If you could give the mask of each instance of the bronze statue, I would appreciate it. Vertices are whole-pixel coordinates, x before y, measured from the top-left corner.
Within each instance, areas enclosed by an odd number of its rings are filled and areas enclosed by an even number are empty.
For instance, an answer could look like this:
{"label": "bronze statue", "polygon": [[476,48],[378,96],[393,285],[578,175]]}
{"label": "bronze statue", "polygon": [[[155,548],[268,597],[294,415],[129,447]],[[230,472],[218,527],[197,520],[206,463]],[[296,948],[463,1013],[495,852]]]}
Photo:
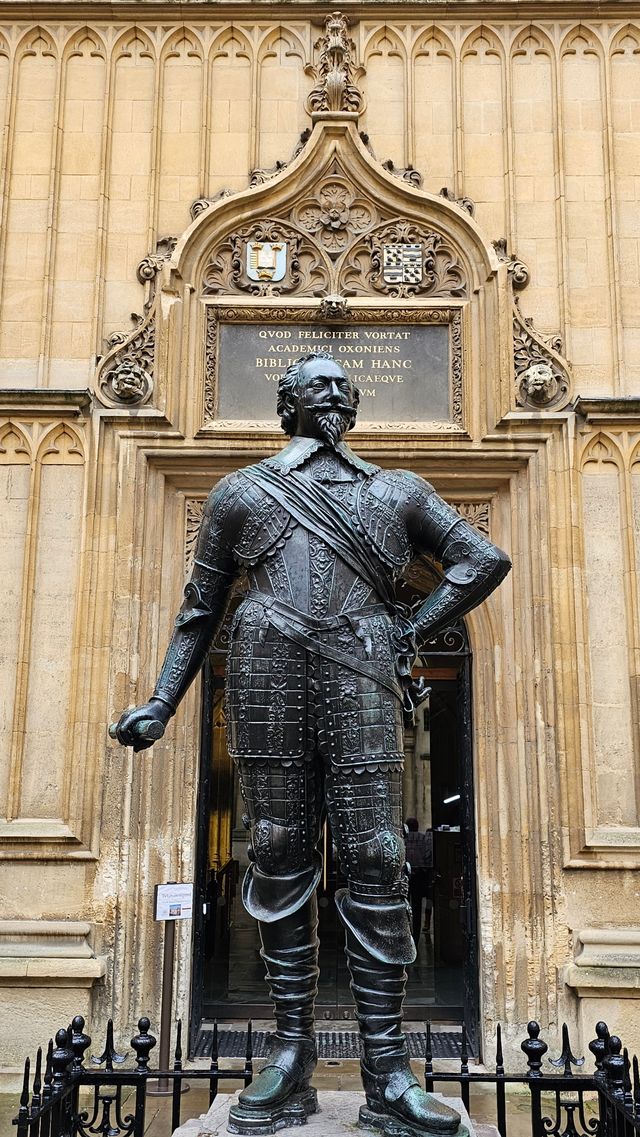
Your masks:
{"label": "bronze statue", "polygon": [[[240,570],[247,570],[250,585],[233,618],[227,665],[226,700],[229,750],[236,762],[251,835],[250,866],[243,884],[243,903],[258,922],[277,1026],[267,1064],[230,1112],[229,1129],[238,1133],[269,1133],[282,1126],[303,1122],[318,1106],[310,1081],[317,1061],[314,1026],[318,952],[316,890],[322,872],[318,845],[323,817],[327,815],[348,887],[335,895],[346,933],[346,949],[363,1048],[362,1075],[366,1098],[359,1121],[392,1134],[456,1133],[461,1117],[421,1089],[411,1070],[401,1024],[407,965],[414,960],[402,827],[403,718],[411,717],[423,691],[410,677],[418,646],[485,599],[509,571],[510,560],[448,506],[425,480],[406,470],[384,470],[359,458],[342,439],[355,421],[360,392],[330,354],[322,352],[302,357],[288,368],[278,387],[278,414],[290,441],[280,453],[222,479],[210,494],[204,513],[193,571],[155,692],[148,703],[122,715],[115,731],[120,742],[142,750],[162,731],[201,666],[224,616],[231,587]],[[418,610],[407,616],[395,604],[394,580],[417,554],[425,552],[443,565],[443,580]]]}

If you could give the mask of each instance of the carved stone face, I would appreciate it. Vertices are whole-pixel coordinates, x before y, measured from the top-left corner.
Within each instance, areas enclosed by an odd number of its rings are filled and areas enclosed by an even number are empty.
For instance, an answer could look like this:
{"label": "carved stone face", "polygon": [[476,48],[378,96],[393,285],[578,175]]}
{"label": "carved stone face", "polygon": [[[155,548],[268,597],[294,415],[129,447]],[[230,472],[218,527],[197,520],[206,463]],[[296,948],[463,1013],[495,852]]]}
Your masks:
{"label": "carved stone face", "polygon": [[555,381],[552,369],[547,363],[537,363],[530,366],[522,375],[521,380],[528,397],[538,401],[543,401],[548,398],[552,391]]}
{"label": "carved stone face", "polygon": [[357,402],[355,388],[343,368],[334,360],[318,358],[306,363],[302,366],[298,390],[296,434],[323,439],[333,445],[340,441],[355,422]]}

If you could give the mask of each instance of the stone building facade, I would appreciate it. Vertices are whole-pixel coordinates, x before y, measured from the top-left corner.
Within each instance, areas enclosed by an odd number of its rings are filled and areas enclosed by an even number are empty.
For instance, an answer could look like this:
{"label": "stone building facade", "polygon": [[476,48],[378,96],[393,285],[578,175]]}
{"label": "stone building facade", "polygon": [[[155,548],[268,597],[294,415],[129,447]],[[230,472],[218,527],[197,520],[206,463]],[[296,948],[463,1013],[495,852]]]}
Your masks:
{"label": "stone building facade", "polygon": [[[450,329],[451,413],[434,417],[428,399],[409,416],[363,410],[352,444],[366,458],[424,473],[444,496],[483,517],[494,541],[511,552],[510,581],[467,621],[472,655],[480,1038],[489,1041],[499,1020],[513,1043],[531,1017],[550,1027],[574,1023],[583,1049],[601,1016],[639,1047],[640,925],[636,913],[640,851],[639,709],[640,621],[640,24],[634,2],[343,3],[350,29],[324,26],[331,8],[314,4],[124,2],[84,5],[77,0],[4,0],[0,33],[0,475],[2,510],[1,822],[0,967],[3,1061],[13,1068],[30,1045],[78,1011],[129,1026],[143,1009],[157,1018],[162,935],[151,916],[154,883],[194,877],[199,697],[193,690],[154,755],[135,758],[107,741],[108,722],[151,690],[181,592],[191,520],[215,479],[282,444],[276,420],[224,408],[224,374],[216,365],[218,330],[235,322],[336,327],[412,322]],[[385,244],[428,249],[419,286],[371,270]],[[287,271],[253,284],[242,241],[289,244]],[[190,927],[184,924],[176,968],[176,1012],[188,1015],[192,969]],[[343,84],[337,101],[327,97],[333,35],[341,39]]]}

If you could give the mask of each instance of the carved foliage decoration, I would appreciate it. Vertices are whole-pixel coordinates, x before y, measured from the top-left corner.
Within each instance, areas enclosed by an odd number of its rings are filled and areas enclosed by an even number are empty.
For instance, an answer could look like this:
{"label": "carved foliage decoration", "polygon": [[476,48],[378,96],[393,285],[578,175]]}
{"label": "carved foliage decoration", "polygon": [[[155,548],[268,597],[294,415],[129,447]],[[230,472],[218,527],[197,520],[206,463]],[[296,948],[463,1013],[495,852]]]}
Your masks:
{"label": "carved foliage decoration", "polygon": [[[372,291],[386,294],[391,297],[414,297],[421,296],[465,298],[469,293],[464,269],[454,248],[438,233],[408,219],[399,220],[377,226],[355,245],[346,261],[339,278],[338,291],[345,295],[366,295]],[[420,254],[422,269],[419,279],[409,282],[390,283],[384,275],[384,248],[390,246],[418,246],[421,250]]]}
{"label": "carved foliage decoration", "polygon": [[140,283],[147,286],[148,292],[142,315],[132,313],[133,330],[129,332],[113,332],[107,339],[107,353],[99,363],[97,375],[97,391],[101,399],[106,405],[118,407],[139,406],[148,402],[153,391],[156,330],[157,297],[156,292],[157,277],[164,263],[171,255],[177,242],[176,237],[165,237],[158,240],[155,252],[146,256],[138,265],[137,276]]}
{"label": "carved foliage decoration", "polygon": [[97,379],[97,392],[105,404],[114,406],[141,405],[147,402],[152,395],[156,332],[156,303],[155,298],[143,315],[131,314],[135,329],[129,334],[122,332],[112,333],[107,342],[112,347],[100,362]]}
{"label": "carved foliage decoration", "polygon": [[[295,293],[300,296],[320,294],[329,290],[330,272],[320,250],[312,243],[305,240],[304,234],[283,222],[273,218],[265,218],[230,234],[219,244],[206,264],[203,276],[203,291],[205,295],[221,295],[247,292],[257,296],[275,296]],[[251,279],[247,270],[247,246],[249,242],[257,243],[286,244],[286,265],[283,277],[277,281]]]}
{"label": "carved foliage decoration", "polygon": [[347,178],[335,175],[324,180],[319,189],[312,198],[303,201],[293,209],[293,217],[301,227],[311,234],[315,235],[323,247],[333,259],[338,257],[357,235],[367,230],[377,217],[377,211],[357,194]]}
{"label": "carved foliage decoration", "polygon": [[453,503],[454,507],[459,514],[485,536],[489,536],[490,532],[490,507],[489,502],[460,502],[458,503]]}
{"label": "carved foliage decoration", "polygon": [[364,108],[364,98],[356,83],[363,71],[355,64],[355,44],[349,35],[349,21],[341,12],[333,12],[326,18],[324,35],[317,40],[313,47],[320,54],[317,63],[305,69],[316,81],[307,99],[307,109],[311,115],[326,112],[345,112],[360,113]]}
{"label": "carved foliage decoration", "polygon": [[[203,295],[231,295],[243,292],[259,296],[312,295],[362,296],[380,294],[393,298],[426,297],[466,298],[469,292],[465,269],[456,251],[441,234],[418,222],[395,216],[364,189],[357,185],[340,160],[334,157],[316,183],[313,193],[290,205],[277,208],[272,216],[261,218],[224,237],[211,253],[203,274]],[[247,273],[247,246],[249,242],[287,243],[287,268],[282,279],[254,280]],[[385,246],[411,247],[419,262],[419,280],[398,283],[386,278],[384,270]],[[198,211],[208,207],[202,202],[197,202]]]}
{"label": "carved foliage decoration", "polygon": [[193,567],[199,529],[202,518],[205,503],[205,499],[187,498],[185,502],[185,544],[184,548],[185,562],[185,577],[189,576]]}
{"label": "carved foliage decoration", "polygon": [[514,302],[513,313],[513,347],[517,405],[529,410],[558,410],[566,405],[570,397],[570,371],[568,362],[561,356],[562,344],[560,335],[546,336],[536,330],[531,319],[523,317],[518,305]]}

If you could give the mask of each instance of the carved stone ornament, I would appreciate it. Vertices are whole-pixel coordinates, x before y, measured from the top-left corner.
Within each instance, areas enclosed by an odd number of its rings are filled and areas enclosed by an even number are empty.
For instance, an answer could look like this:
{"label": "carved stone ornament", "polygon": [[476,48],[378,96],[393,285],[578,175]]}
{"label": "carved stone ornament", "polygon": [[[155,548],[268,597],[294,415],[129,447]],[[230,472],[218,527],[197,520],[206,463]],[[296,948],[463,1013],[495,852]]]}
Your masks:
{"label": "carved stone ornament", "polygon": [[130,333],[113,333],[107,341],[111,348],[100,362],[97,377],[97,393],[106,405],[117,406],[141,405],[147,402],[152,394],[155,347],[156,319],[156,297],[144,315],[131,314],[135,330]]}
{"label": "carved stone ornament", "polygon": [[284,160],[277,160],[272,167],[266,168],[257,168],[251,171],[249,183],[250,188],[264,184],[281,173],[297,158],[304,148],[309,139],[312,131],[308,128],[303,131],[290,159],[288,161]]}
{"label": "carved stone ornament", "polygon": [[471,198],[464,196],[460,197],[456,197],[453,191],[447,187],[443,187],[440,191],[439,196],[465,210],[469,215],[473,217],[475,212],[475,203]]}
{"label": "carved stone ornament", "polygon": [[[465,271],[454,250],[442,236],[410,220],[400,219],[376,227],[354,246],[342,269],[339,280],[340,292],[347,296],[362,296],[372,291],[403,298],[422,296],[464,298],[469,294]],[[398,259],[403,263],[394,275],[391,262]]]}
{"label": "carved stone ornament", "polygon": [[562,342],[560,335],[546,336],[536,330],[531,319],[522,316],[517,303],[513,305],[513,332],[516,399],[518,406],[528,410],[558,410],[566,406],[570,398],[571,381],[569,363],[561,356]]}
{"label": "carved stone ornament", "polygon": [[[427,226],[399,217],[380,205],[374,195],[359,187],[338,157],[332,157],[314,185],[313,195],[304,195],[292,205],[279,206],[273,215],[257,219],[222,238],[212,250],[203,272],[203,295],[232,295],[242,293],[263,296],[363,296],[379,294],[402,298],[428,296],[466,298],[468,294],[467,272],[452,245]],[[260,279],[247,270],[247,244],[287,244],[287,266],[284,274]],[[400,267],[395,275],[390,260],[397,258]]]}
{"label": "carved stone ornament", "polygon": [[142,316],[132,312],[133,332],[116,331],[110,334],[106,339],[107,352],[99,362],[96,380],[97,393],[105,404],[111,406],[138,406],[148,402],[153,391],[157,300],[156,289],[157,277],[165,261],[169,259],[177,243],[177,238],[171,236],[158,239],[154,254],[149,254],[138,264],[137,277],[140,283],[147,286],[148,292]]}
{"label": "carved stone ornament", "polygon": [[171,255],[176,247],[177,241],[176,237],[171,236],[159,239],[156,245],[156,250],[154,254],[148,254],[139,264],[137,268],[137,279],[142,284],[154,283],[155,279],[163,264]]}
{"label": "carved stone ornament", "polygon": [[336,176],[326,180],[321,185],[316,196],[312,199],[305,200],[292,211],[292,217],[304,230],[316,236],[329,256],[336,258],[347,248],[354,236],[368,229],[374,221],[374,212],[365,200],[356,194],[347,180]]}
{"label": "carved stone ornament", "polygon": [[[276,219],[266,218],[227,236],[216,248],[206,265],[203,275],[203,295],[221,295],[237,293],[248,293],[258,296],[279,296],[295,292],[299,296],[320,295],[330,290],[329,272],[319,251],[310,242],[305,242],[303,233]],[[278,271],[271,275],[260,276],[257,270],[252,269],[252,253],[259,245],[273,247],[280,246]]]}
{"label": "carved stone ornament", "polygon": [[364,97],[355,82],[363,72],[355,63],[355,43],[349,36],[349,21],[341,12],[333,12],[326,18],[324,35],[317,40],[313,47],[319,52],[318,62],[305,69],[316,81],[307,99],[307,109],[312,116],[329,112],[348,112],[359,114],[364,108]]}
{"label": "carved stone ornament", "polygon": [[204,196],[195,200],[190,207],[190,215],[192,220],[196,220],[201,214],[220,201],[232,196],[232,191],[226,188],[224,188],[211,198]]}
{"label": "carved stone ornament", "polygon": [[509,277],[514,291],[518,291],[522,290],[529,284],[530,278],[530,273],[528,267],[521,259],[514,255],[510,255],[507,251],[507,243],[506,238],[501,238],[493,242],[493,247],[497,254],[500,261],[507,264]]}
{"label": "carved stone ornament", "polygon": [[382,163],[382,167],[389,173],[398,178],[405,181],[416,188],[421,188],[424,180],[422,174],[411,166],[404,168],[400,168],[396,167],[392,160],[390,159]]}
{"label": "carved stone ornament", "polygon": [[319,320],[339,320],[343,321],[348,319],[352,316],[348,309],[348,303],[345,297],[338,295],[328,295],[321,299],[319,307]]}

